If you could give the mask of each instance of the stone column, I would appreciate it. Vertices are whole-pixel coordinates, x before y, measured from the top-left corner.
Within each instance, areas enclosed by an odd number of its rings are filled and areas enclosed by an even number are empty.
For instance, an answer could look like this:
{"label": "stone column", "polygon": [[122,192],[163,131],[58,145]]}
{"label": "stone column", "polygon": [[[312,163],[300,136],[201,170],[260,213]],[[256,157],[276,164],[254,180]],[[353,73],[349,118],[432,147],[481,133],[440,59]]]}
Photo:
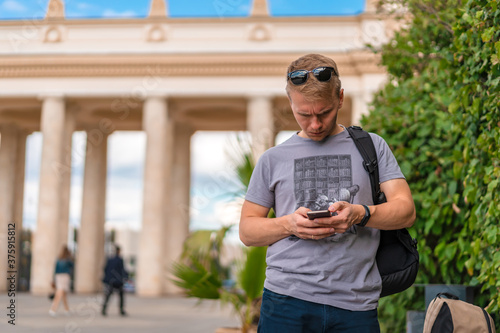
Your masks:
{"label": "stone column", "polygon": [[[19,277],[20,262],[22,252],[21,241],[23,226],[23,208],[24,194],[25,172],[26,148],[26,143],[28,132],[21,129],[18,131],[17,140],[16,167],[15,172],[14,205],[14,218],[16,229],[16,260],[18,276]],[[19,284],[19,278],[16,283]]]}
{"label": "stone column", "polygon": [[171,181],[169,193],[171,210],[167,214],[167,222],[165,226],[165,249],[164,264],[167,269],[164,281],[164,292],[167,294],[176,294],[180,293],[180,289],[172,283],[170,279],[174,277],[169,273],[173,262],[179,259],[183,249],[183,245],[189,233],[189,224],[190,218],[189,214],[190,200],[190,152],[191,135],[195,132],[189,126],[176,124],[174,131],[174,139],[173,148],[171,152],[173,163],[171,177]]}
{"label": "stone column", "polygon": [[359,93],[351,95],[352,105],[351,119],[351,123],[355,125],[360,125],[360,121],[363,114],[367,114],[368,112],[367,102],[365,100],[363,92],[359,92]]}
{"label": "stone column", "polygon": [[1,137],[0,140],[0,243],[2,246],[0,249],[0,257],[5,259],[0,261],[0,292],[6,291],[11,287],[6,278],[11,274],[17,275],[16,282],[19,280],[19,264],[21,248],[20,243],[22,227],[22,216],[24,184],[25,159],[26,139],[27,133],[17,128],[17,126],[8,124],[0,126]]}
{"label": "stone column", "polygon": [[93,293],[100,290],[103,272],[104,252],[104,236],[106,189],[107,159],[107,141],[108,135],[97,129],[87,130],[87,142],[84,177],[81,222],[80,229],[78,235],[78,247],[75,271],[75,290],[79,293]]}
{"label": "stone column", "polygon": [[71,151],[65,151],[70,130],[67,113],[65,109],[65,102],[63,98],[58,96],[48,96],[43,99],[41,118],[41,129],[43,137],[42,155],[40,175],[40,183],[38,217],[36,231],[34,236],[31,275],[31,293],[43,295],[51,290],[50,284],[52,280],[55,262],[58,254],[61,250],[61,245],[67,241],[67,232],[61,230],[61,225],[69,222],[61,220],[63,213],[66,209],[62,206],[66,199],[62,197],[68,193],[63,187],[68,185],[65,180],[71,172]]}
{"label": "stone column", "polygon": [[72,153],[72,138],[75,126],[74,121],[74,115],[67,109],[65,120],[65,127],[63,143],[63,152],[64,170],[61,174],[62,181],[61,198],[61,210],[59,224],[59,248],[68,243],[69,230],[70,208],[71,173]]}
{"label": "stone column", "polygon": [[159,296],[163,294],[163,283],[166,272],[164,265],[165,249],[165,225],[169,210],[167,191],[170,187],[171,162],[172,136],[172,126],[169,119],[167,105],[167,100],[163,97],[148,97],[144,103],[143,112],[143,128],[146,133],[147,138],[145,158],[143,206],[143,221],[140,239],[137,269],[137,293],[141,296]]}
{"label": "stone column", "polygon": [[273,111],[271,98],[268,96],[251,96],[248,102],[247,115],[247,130],[251,133],[252,141],[252,148],[255,161],[268,149],[274,145],[275,135],[275,131]]}

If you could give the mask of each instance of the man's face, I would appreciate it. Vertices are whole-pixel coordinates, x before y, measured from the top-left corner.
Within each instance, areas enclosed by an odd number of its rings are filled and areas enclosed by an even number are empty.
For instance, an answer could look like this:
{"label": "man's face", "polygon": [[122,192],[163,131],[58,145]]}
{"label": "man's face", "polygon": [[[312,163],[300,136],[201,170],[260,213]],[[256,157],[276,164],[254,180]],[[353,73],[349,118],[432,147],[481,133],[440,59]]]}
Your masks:
{"label": "man's face", "polygon": [[293,114],[302,131],[298,135],[302,137],[311,139],[315,141],[320,141],[324,139],[328,136],[337,133],[338,127],[336,123],[338,112],[342,105],[343,101],[343,91],[342,89],[338,100],[335,98],[331,101],[326,102],[320,101],[311,102],[306,100],[301,93],[294,91],[290,91],[290,103]]}

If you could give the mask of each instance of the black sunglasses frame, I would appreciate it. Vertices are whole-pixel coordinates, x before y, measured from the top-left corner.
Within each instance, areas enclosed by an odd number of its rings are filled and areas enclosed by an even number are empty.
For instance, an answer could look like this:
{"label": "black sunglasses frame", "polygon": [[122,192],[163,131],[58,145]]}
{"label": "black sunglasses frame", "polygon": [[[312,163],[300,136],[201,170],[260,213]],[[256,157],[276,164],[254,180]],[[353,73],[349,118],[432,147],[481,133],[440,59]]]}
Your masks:
{"label": "black sunglasses frame", "polygon": [[[310,70],[296,70],[291,72],[287,74],[287,78],[295,85],[301,85],[307,82],[309,73],[312,73],[317,80],[321,82],[326,82],[330,80],[333,72],[337,77],[338,75],[334,67],[325,66],[321,66]],[[325,71],[329,70],[327,79],[323,77]],[[298,82],[294,82],[294,80],[297,81]]]}

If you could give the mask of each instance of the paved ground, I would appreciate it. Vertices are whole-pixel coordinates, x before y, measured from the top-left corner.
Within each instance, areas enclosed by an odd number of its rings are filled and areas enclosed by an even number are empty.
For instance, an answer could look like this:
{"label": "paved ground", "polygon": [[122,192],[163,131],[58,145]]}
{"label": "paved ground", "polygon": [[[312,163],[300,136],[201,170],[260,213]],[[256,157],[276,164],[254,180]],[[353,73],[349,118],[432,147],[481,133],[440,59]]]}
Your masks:
{"label": "paved ground", "polygon": [[61,305],[57,318],[48,316],[50,302],[47,297],[35,296],[25,293],[18,293],[15,298],[16,310],[15,326],[9,325],[8,308],[11,298],[6,294],[0,294],[0,306],[1,310],[0,333],[7,333],[13,332],[18,333],[111,333],[115,332],[126,333],[154,333],[158,332],[167,333],[214,333],[218,327],[231,327],[238,326],[238,320],[229,307],[221,308],[217,302],[205,301],[198,305],[197,299],[190,299],[179,297],[151,298],[141,298],[130,294],[126,294],[126,310],[129,316],[125,317],[119,316],[117,295],[113,294],[108,307],[108,317],[102,317],[100,313],[101,295],[86,296],[70,294],[69,303],[74,313],[68,317],[63,315]]}

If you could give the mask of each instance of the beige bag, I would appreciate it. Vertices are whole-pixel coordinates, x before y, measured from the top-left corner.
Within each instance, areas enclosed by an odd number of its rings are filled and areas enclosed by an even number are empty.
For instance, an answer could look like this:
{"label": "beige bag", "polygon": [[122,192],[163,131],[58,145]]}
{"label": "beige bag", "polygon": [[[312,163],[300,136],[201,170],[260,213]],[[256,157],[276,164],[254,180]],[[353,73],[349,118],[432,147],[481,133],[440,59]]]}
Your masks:
{"label": "beige bag", "polygon": [[447,293],[439,293],[430,303],[426,313],[424,325],[423,333],[495,333],[495,326],[492,318],[485,310],[480,307],[460,300],[457,296]]}

